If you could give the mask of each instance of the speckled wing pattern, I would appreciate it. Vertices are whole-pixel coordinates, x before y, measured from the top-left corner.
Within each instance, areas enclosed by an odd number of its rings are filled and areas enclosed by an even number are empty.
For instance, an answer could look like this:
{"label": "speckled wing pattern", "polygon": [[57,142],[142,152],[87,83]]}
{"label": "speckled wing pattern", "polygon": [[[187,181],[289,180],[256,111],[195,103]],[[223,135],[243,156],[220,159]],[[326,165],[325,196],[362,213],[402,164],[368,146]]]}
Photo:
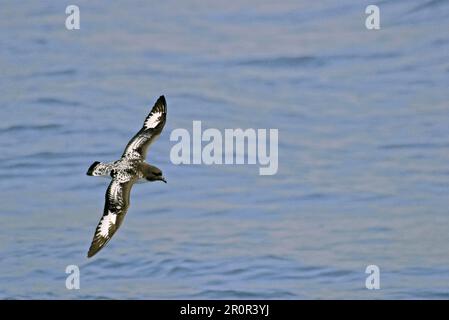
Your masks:
{"label": "speckled wing pattern", "polygon": [[144,124],[140,131],[131,139],[126,147],[124,152],[121,158],[126,158],[131,160],[136,159],[144,160],[145,159],[148,147],[158,138],[165,124],[166,120],[166,116],[167,110],[166,101],[164,96],[160,96],[153,107],[151,111],[144,121]]}
{"label": "speckled wing pattern", "polygon": [[120,180],[117,176],[111,182],[106,192],[105,201],[105,205],[103,215],[97,227],[90,247],[88,253],[88,257],[92,257],[94,255],[104,247],[112,237],[120,226],[128,210],[129,204],[130,191],[134,181],[131,177],[121,177]]}

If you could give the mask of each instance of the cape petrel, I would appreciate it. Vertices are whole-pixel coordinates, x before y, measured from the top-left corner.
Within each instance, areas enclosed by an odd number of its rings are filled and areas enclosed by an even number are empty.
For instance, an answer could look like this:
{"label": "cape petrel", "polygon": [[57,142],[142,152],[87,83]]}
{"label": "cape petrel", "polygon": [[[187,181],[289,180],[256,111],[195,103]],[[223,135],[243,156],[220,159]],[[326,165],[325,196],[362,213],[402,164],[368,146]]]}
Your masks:
{"label": "cape petrel", "polygon": [[103,215],[97,227],[90,247],[87,256],[90,258],[103,248],[113,236],[123,221],[130,203],[130,190],[135,182],[158,181],[166,182],[160,169],[145,162],[145,159],[148,147],[158,138],[166,122],[166,114],[167,108],[164,96],[160,96],[145,120],[143,126],[137,134],[130,140],[125,149],[121,158],[115,162],[105,163],[96,161],[88,168],[87,175],[92,176],[103,176],[110,177],[112,180],[107,189],[105,197],[105,203]]}

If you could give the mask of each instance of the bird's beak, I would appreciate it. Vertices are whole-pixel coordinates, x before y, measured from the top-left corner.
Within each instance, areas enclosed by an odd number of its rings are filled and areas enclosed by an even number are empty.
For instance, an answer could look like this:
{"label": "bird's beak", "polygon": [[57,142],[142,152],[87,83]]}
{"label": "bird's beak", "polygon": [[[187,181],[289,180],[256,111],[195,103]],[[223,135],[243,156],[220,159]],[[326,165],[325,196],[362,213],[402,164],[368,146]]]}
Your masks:
{"label": "bird's beak", "polygon": [[166,182],[165,177],[161,177],[161,181],[164,181],[162,182],[167,183],[167,180]]}

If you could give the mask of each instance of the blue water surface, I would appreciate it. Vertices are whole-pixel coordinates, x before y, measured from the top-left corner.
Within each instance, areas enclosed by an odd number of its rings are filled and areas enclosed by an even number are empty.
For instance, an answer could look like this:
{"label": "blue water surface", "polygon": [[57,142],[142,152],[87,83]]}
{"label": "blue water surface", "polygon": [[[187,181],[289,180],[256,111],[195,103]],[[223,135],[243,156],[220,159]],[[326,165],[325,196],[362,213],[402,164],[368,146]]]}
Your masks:
{"label": "blue water surface", "polygon": [[[68,31],[65,27],[65,4],[58,1],[2,1],[0,13],[0,256],[0,298],[79,299],[332,299],[449,299],[449,1],[426,0],[388,1],[245,1],[125,1],[75,1],[81,12],[81,30]],[[158,95],[166,95],[169,113],[165,131],[149,151],[148,160],[162,169],[169,183],[138,184],[132,189],[131,206],[123,225],[105,249],[92,259],[85,258],[96,225],[102,213],[107,180],[84,175],[92,161],[111,161],[119,158],[128,140],[136,133]],[[170,133],[177,128],[192,130],[192,120],[201,120],[203,128],[275,128],[279,130],[279,169],[276,175],[260,177],[257,165],[175,165],[170,162]],[[381,30],[365,29],[365,7],[372,3],[380,7]],[[365,267],[373,264],[380,267],[380,290],[365,289]],[[80,290],[66,290],[66,266],[79,265],[81,275]]]}

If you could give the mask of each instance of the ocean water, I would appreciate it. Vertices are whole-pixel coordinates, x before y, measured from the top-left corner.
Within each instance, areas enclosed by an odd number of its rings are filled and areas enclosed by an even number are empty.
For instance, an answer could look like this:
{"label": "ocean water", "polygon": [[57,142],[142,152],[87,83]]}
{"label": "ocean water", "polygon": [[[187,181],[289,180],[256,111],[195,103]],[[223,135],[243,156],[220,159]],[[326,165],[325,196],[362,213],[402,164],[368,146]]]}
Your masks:
{"label": "ocean water", "polygon": [[[54,1],[2,1],[0,13],[0,268],[0,298],[81,299],[449,299],[449,1],[435,0],[379,1],[265,1],[247,0],[235,2],[168,1],[151,3],[145,1],[93,2],[76,0],[81,12],[81,30],[68,31],[65,27],[65,4]],[[123,224],[106,248],[90,260],[85,256],[102,211],[107,180],[84,175],[91,162],[118,160],[128,140],[136,133],[158,95],[165,94],[168,104],[168,120],[161,138],[151,147],[147,160],[162,169],[169,183],[138,184],[132,189],[131,206]],[[279,169],[276,175],[260,177],[257,165],[172,165],[170,133],[177,128],[192,130],[192,120],[201,120],[204,128],[275,128],[279,130]],[[380,6],[381,29],[377,31],[365,29],[365,7],[371,3]],[[65,286],[67,265],[80,266],[80,290],[68,290]],[[367,290],[365,268],[374,264],[380,268],[380,290]]]}

